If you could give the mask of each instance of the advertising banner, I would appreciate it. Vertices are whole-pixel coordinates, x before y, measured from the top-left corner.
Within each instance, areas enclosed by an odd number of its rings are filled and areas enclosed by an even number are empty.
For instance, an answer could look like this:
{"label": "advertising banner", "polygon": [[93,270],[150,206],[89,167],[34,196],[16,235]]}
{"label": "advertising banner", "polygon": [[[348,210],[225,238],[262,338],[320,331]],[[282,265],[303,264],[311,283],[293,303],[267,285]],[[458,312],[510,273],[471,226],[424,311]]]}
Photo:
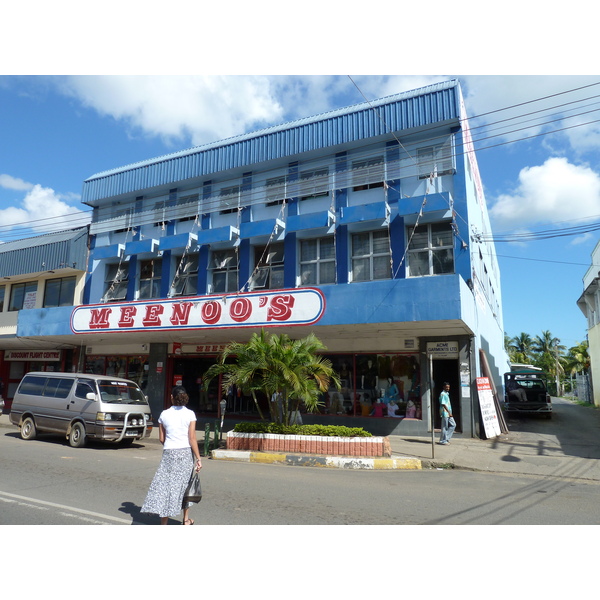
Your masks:
{"label": "advertising banner", "polygon": [[132,331],[205,329],[243,327],[265,327],[281,325],[308,325],[317,322],[325,312],[325,299],[321,291],[315,288],[301,288],[288,291],[267,291],[244,293],[221,296],[203,296],[179,298],[166,300],[149,300],[133,302],[77,306],[71,314],[71,330],[76,334],[102,333]]}

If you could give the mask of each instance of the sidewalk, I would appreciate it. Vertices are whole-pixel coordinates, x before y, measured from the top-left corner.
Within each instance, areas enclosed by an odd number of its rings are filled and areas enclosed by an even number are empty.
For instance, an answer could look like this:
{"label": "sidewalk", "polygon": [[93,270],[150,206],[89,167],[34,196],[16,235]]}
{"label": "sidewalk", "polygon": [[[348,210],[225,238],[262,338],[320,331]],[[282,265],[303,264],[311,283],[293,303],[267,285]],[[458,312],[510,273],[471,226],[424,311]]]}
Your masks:
{"label": "sidewalk", "polygon": [[[541,435],[532,433],[512,431],[489,440],[464,437],[460,434],[454,434],[450,444],[442,446],[437,443],[440,432],[436,432],[433,445],[430,436],[389,436],[392,454],[389,458],[333,457],[315,455],[235,451],[220,449],[211,451],[211,458],[217,460],[286,464],[294,466],[308,466],[334,468],[373,469],[462,469],[489,472],[565,478],[600,482],[600,445],[591,452],[572,447],[565,450],[555,434],[550,433]],[[148,444],[159,444],[158,428],[154,428],[150,437],[139,443]],[[16,430],[4,414],[0,419],[0,426]],[[204,434],[199,430],[198,441],[201,452],[204,448]]]}
{"label": "sidewalk", "polygon": [[549,434],[544,435],[522,432],[510,432],[488,440],[464,437],[459,434],[454,435],[449,445],[438,445],[439,432],[436,432],[433,444],[430,436],[389,436],[392,453],[392,458],[355,458],[276,454],[220,450],[212,450],[212,459],[239,460],[247,462],[280,463],[291,465],[365,469],[462,469],[478,471],[600,481],[600,461],[597,456],[589,457],[566,453],[555,435]]}

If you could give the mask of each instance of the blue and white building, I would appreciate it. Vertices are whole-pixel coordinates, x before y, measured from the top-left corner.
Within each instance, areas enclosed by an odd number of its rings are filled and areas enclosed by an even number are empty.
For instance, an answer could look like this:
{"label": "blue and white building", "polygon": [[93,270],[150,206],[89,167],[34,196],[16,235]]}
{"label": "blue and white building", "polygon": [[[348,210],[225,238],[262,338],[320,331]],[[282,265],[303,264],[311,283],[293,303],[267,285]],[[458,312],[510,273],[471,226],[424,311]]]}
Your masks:
{"label": "blue and white building", "polygon": [[[449,381],[459,431],[478,436],[480,417],[475,378],[488,375],[498,389],[509,363],[505,352],[499,269],[493,243],[478,241],[491,238],[488,213],[458,81],[454,80],[323,114],[92,175],[83,183],[83,202],[94,209],[90,232],[90,253],[82,304],[77,307],[21,311],[18,335],[48,340],[39,324],[42,318],[56,344],[68,342],[81,348],[79,368],[92,372],[116,373],[144,380],[155,414],[166,405],[171,384],[182,381],[200,418],[215,416],[220,398],[216,381],[207,394],[201,387],[202,375],[227,342],[244,341],[262,328],[300,338],[313,331],[324,343],[344,386],[325,395],[323,410],[317,415],[303,415],[304,422],[330,422],[363,426],[375,433],[426,433],[438,417],[437,397],[444,381]],[[371,416],[376,397],[388,402],[390,385],[398,387],[399,418]],[[251,418],[252,405],[234,391],[228,399],[228,413]]]}

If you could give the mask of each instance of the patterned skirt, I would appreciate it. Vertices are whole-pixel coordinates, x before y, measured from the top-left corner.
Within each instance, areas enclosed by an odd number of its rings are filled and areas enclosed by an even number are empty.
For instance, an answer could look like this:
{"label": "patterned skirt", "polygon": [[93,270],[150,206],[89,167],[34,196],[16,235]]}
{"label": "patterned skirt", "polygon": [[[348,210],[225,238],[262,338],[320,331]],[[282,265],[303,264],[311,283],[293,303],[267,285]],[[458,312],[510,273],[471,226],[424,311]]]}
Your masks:
{"label": "patterned skirt", "polygon": [[171,449],[163,450],[161,461],[149,489],[144,503],[141,509],[142,513],[157,514],[161,517],[173,517],[179,515],[183,508],[189,508],[193,503],[186,503],[186,506],[182,506],[183,496],[194,467],[193,451],[189,448]]}

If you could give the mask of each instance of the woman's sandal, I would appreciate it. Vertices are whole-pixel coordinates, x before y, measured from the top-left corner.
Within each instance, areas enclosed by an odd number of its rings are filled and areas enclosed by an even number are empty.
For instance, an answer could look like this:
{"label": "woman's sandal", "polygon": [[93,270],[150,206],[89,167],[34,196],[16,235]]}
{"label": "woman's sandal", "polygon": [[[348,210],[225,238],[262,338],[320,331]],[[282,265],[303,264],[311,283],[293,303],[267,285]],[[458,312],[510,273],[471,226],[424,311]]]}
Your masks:
{"label": "woman's sandal", "polygon": [[188,519],[184,521],[183,520],[182,525],[194,525],[194,520],[192,519]]}

